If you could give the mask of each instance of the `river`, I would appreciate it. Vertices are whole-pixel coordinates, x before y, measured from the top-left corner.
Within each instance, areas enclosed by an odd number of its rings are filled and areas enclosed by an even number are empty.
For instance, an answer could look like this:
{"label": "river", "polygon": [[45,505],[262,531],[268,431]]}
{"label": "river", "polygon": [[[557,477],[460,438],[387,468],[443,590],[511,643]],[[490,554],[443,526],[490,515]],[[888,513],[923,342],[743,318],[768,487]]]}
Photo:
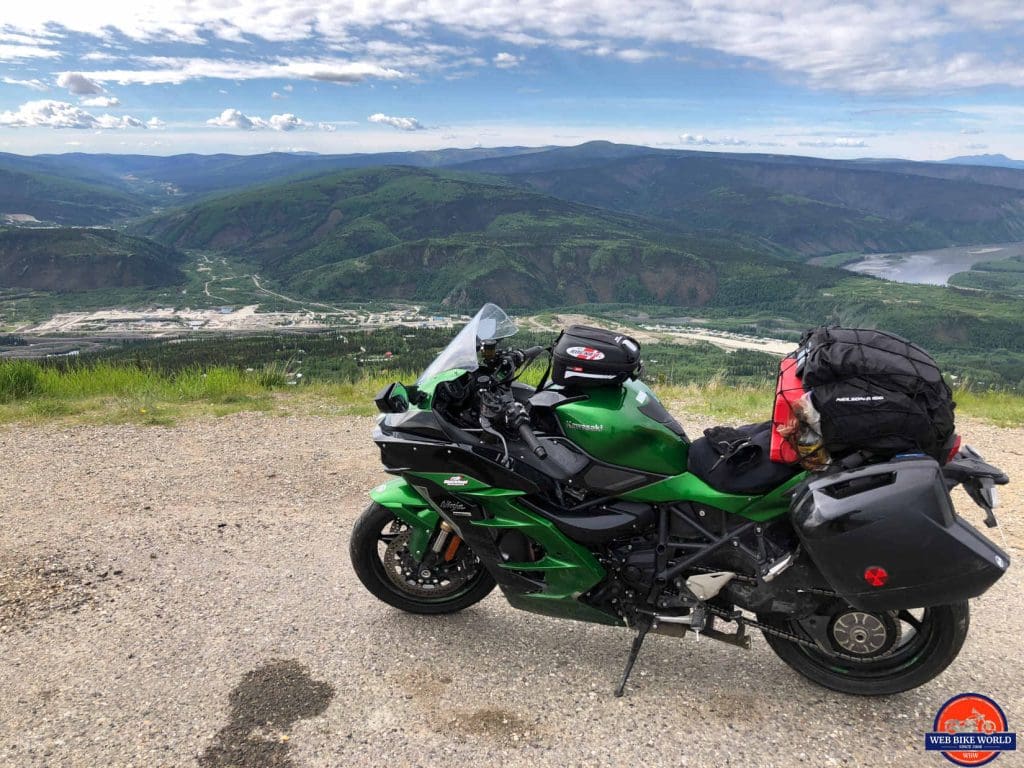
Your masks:
{"label": "river", "polygon": [[924,284],[945,285],[951,276],[959,272],[970,270],[976,262],[1001,260],[1024,254],[1024,242],[963,246],[926,251],[864,255],[861,260],[844,265],[844,269],[862,274],[866,274],[898,282]]}

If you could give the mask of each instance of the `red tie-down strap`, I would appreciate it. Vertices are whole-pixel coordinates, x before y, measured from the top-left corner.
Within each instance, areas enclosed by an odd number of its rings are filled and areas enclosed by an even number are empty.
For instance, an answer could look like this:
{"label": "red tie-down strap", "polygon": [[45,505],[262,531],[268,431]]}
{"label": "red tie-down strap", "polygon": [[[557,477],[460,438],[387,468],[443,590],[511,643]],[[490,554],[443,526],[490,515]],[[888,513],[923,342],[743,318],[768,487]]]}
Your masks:
{"label": "red tie-down strap", "polygon": [[791,405],[803,397],[804,391],[801,379],[797,374],[797,358],[787,357],[781,361],[776,390],[770,448],[770,460],[777,463],[792,464],[798,462],[800,457],[794,445],[780,433],[780,429],[792,424],[796,418]]}

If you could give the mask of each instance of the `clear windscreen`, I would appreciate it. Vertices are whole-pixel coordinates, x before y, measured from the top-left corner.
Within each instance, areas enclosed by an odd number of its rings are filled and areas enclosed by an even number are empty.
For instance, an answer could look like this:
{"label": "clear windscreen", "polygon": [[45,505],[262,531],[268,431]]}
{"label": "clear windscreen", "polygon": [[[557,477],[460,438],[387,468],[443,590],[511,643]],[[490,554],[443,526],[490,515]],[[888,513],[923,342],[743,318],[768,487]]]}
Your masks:
{"label": "clear windscreen", "polygon": [[419,378],[417,384],[421,384],[442,373],[453,370],[473,371],[479,367],[477,352],[479,342],[488,339],[498,339],[510,337],[517,332],[517,325],[499,306],[489,303],[483,306],[424,371]]}

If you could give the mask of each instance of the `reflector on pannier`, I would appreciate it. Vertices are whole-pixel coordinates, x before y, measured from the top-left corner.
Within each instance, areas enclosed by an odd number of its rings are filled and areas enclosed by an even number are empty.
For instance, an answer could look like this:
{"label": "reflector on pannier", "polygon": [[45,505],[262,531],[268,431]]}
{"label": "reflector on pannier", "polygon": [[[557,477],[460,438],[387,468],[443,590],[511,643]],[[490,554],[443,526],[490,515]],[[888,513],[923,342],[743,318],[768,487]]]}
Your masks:
{"label": "reflector on pannier", "polygon": [[806,332],[796,352],[782,361],[777,388],[774,424],[776,432],[772,453],[773,461],[801,461],[809,468],[821,467],[831,459],[862,451],[874,459],[887,459],[902,453],[922,453],[944,462],[954,433],[953,403],[951,394],[934,359],[920,347],[893,334],[872,330],[823,327]]}

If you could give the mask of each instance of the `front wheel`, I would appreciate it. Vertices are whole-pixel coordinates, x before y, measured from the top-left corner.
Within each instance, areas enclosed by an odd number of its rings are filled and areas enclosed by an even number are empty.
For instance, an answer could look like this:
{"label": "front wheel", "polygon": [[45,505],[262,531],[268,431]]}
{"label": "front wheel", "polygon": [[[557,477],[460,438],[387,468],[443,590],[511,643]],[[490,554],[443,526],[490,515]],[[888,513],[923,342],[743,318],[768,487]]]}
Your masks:
{"label": "front wheel", "polygon": [[495,587],[495,581],[464,542],[455,549],[450,559],[439,558],[434,565],[425,568],[415,561],[407,546],[411,528],[387,509],[373,502],[362,514],[355,523],[350,541],[350,557],[356,574],[365,587],[379,599],[404,611],[421,614],[441,614],[457,612],[482,600]]}
{"label": "front wheel", "polygon": [[[860,611],[844,604],[827,613],[799,620],[773,615],[758,616],[759,620],[771,628],[816,643],[813,648],[764,631],[768,644],[787,665],[816,683],[843,693],[859,695],[890,695],[915,688],[938,676],[957,656],[965,640],[969,626],[969,604],[964,601],[930,608],[874,613]],[[842,656],[821,651],[821,645]]]}

